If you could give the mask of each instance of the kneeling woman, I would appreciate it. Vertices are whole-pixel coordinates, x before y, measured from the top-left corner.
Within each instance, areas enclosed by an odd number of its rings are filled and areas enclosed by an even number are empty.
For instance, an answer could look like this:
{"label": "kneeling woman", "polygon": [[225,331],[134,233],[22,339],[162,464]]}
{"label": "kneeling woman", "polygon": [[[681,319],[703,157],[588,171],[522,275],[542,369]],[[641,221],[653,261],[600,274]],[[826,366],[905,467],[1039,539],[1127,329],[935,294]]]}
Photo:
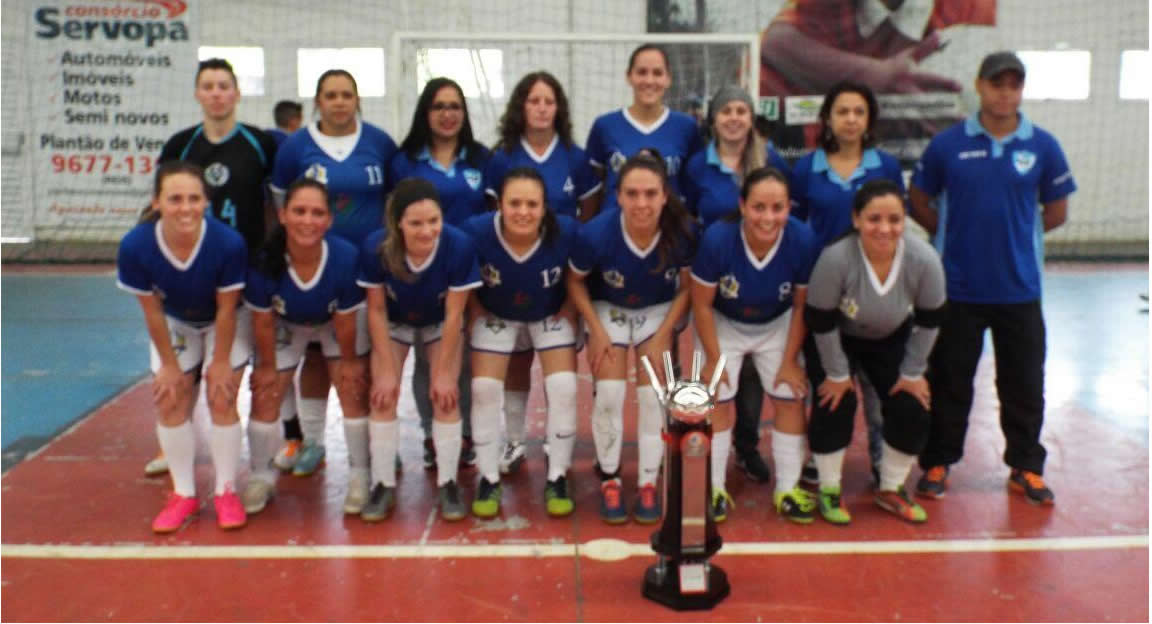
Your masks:
{"label": "kneeling woman", "polygon": [[497,212],[474,216],[464,224],[476,245],[484,285],[471,300],[472,430],[481,480],[471,509],[477,517],[492,517],[499,513],[501,493],[499,476],[500,444],[500,419],[510,355],[535,350],[541,362],[548,407],[547,431],[548,473],[544,499],[550,516],[568,516],[574,509],[566,478],[575,441],[577,392],[574,319],[572,307],[567,304],[563,275],[578,228],[573,218],[555,215],[546,204],[544,180],[534,168],[515,168],[505,175],[500,189]]}
{"label": "kneeling woman", "polygon": [[402,362],[417,339],[427,346],[431,379],[430,397],[433,408],[432,439],[436,453],[439,510],[444,520],[461,520],[468,512],[462,503],[456,477],[462,442],[458,384],[460,375],[463,317],[470,290],[481,286],[474,245],[464,232],[444,222],[436,186],[420,178],[408,178],[398,182],[387,205],[386,228],[370,234],[363,244],[358,283],[366,289],[369,329],[372,342],[372,373],[370,438],[373,488],[361,517],[372,522],[384,519],[395,504],[396,466],[398,438],[396,412]]}
{"label": "kneeling woman", "polygon": [[242,433],[236,407],[237,390],[250,354],[248,313],[238,309],[245,278],[248,252],[241,234],[204,213],[208,202],[202,169],[183,160],[163,164],[156,173],[154,194],[149,215],[121,240],[117,261],[119,287],[138,296],[151,342],[151,368],[154,374],[153,397],[158,413],[157,433],[161,448],[168,461],[174,492],[151,526],[156,533],[175,532],[196,515],[200,506],[195,491],[196,436],[191,418],[202,370],[212,422],[209,444],[216,477],[214,502],[219,526],[225,529],[242,527],[247,518],[234,486],[241,455]]}
{"label": "kneeling woman", "polygon": [[772,452],[777,471],[774,500],[778,512],[792,522],[811,523],[815,505],[807,492],[797,486],[806,453],[805,424],[802,400],[808,389],[799,358],[805,332],[803,314],[808,278],[818,250],[811,229],[791,216],[787,179],[780,170],[764,167],[748,174],[741,188],[738,219],[717,220],[705,233],[693,267],[692,308],[698,339],[707,357],[709,376],[721,354],[726,357],[725,380],[720,389],[714,427],[711,476],[713,490],[712,513],[717,522],[725,520],[733,502],[725,488],[725,469],[730,448],[733,407],[731,401],[737,391],[740,368],[745,356],[750,356],[775,412]]}
{"label": "kneeling woman", "polygon": [[359,514],[367,499],[369,482],[368,433],[368,382],[366,360],[369,343],[363,313],[364,292],[354,281],[359,264],[357,247],[337,236],[327,234],[333,220],[325,185],[309,178],[300,178],[287,188],[284,205],[279,211],[280,225],[270,238],[261,255],[259,268],[250,271],[245,293],[246,305],[251,309],[255,358],[252,376],[252,409],[248,432],[252,472],[242,498],[247,513],[260,512],[272,496],[278,472],[272,462],[282,441],[278,417],[281,398],[292,390],[292,376],[311,342],[318,342],[326,359],[343,411],[350,469],[344,513]]}
{"label": "kneeling woman", "polygon": [[902,187],[888,179],[877,179],[865,183],[855,195],[852,219],[854,230],[823,251],[812,273],[806,316],[818,349],[809,353],[809,376],[819,398],[813,406],[809,432],[811,448],[819,468],[821,514],[832,523],[849,523],[850,517],[842,502],[840,476],[845,450],[851,439],[857,404],[850,374],[861,370],[873,383],[881,397],[883,440],[876,505],[910,522],[925,522],[927,513],[905,492],[904,481],[928,437],[930,396],[928,383],[924,378],[927,358],[935,341],[946,297],[942,265],[930,244],[904,233],[905,214]]}

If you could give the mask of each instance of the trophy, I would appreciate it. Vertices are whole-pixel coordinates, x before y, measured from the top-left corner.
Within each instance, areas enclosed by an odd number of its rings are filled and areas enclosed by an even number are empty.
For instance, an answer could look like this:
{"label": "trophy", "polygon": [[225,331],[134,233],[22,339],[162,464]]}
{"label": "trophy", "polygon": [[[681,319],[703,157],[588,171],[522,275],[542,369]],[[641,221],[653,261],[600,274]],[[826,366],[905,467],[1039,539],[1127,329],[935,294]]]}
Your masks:
{"label": "trophy", "polygon": [[694,352],[690,379],[675,381],[671,353],[664,351],[663,356],[666,384],[661,384],[647,357],[641,357],[641,361],[665,410],[666,448],[664,468],[665,506],[662,525],[651,537],[651,546],[657,554],[657,563],[646,570],[642,594],[647,598],[677,610],[710,609],[730,594],[726,572],[709,562],[709,558],[721,548],[722,542],[709,508],[711,501],[711,414],[715,406],[715,394],[724,370],[725,358],[721,356],[708,386],[700,381],[703,359],[701,351]]}

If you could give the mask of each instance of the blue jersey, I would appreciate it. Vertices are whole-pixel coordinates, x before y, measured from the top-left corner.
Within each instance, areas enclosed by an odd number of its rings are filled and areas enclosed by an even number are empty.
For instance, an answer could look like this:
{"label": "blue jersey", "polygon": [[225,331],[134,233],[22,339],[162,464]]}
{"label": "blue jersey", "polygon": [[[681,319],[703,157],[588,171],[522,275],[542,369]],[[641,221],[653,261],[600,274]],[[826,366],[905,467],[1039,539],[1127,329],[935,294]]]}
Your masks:
{"label": "blue jersey", "polygon": [[[444,221],[449,224],[459,225],[472,216],[487,211],[486,203],[483,171],[489,157],[489,152],[481,147],[482,153],[474,159],[468,159],[468,149],[463,147],[452,165],[446,168],[431,156],[426,147],[414,160],[403,152],[397,153],[391,164],[392,179],[397,182],[409,177],[417,177],[431,182],[437,188]],[[471,162],[482,163],[476,167]]]}
{"label": "blue jersey", "polygon": [[160,298],[166,315],[193,325],[207,325],[214,321],[217,309],[216,293],[242,289],[245,284],[247,252],[243,237],[237,232],[211,216],[204,218],[200,238],[188,259],[182,262],[175,257],[163,241],[160,221],[141,223],[128,232],[121,241],[117,257],[118,287],[138,295],[155,295]]}
{"label": "blue jersey", "polygon": [[639,249],[625,233],[622,212],[617,208],[600,214],[581,227],[571,253],[569,267],[583,275],[591,273],[587,281],[591,299],[606,301],[625,308],[637,309],[671,301],[678,291],[680,270],[691,265],[697,239],[680,242],[673,246],[676,255],[663,265],[657,247],[660,235],[655,238],[646,250]]}
{"label": "blue jersey", "polygon": [[466,233],[445,223],[433,252],[420,267],[413,267],[407,257],[405,261],[414,278],[413,282],[406,281],[392,274],[382,263],[382,247],[387,232],[382,229],[372,233],[365,240],[361,248],[358,284],[365,288],[383,288],[387,299],[388,318],[393,322],[419,327],[441,323],[445,317],[445,301],[448,291],[470,290],[481,286],[474,245]]}
{"label": "blue jersey", "polygon": [[665,114],[651,126],[646,128],[633,119],[625,109],[598,116],[591,128],[586,146],[589,161],[592,165],[604,170],[605,188],[604,210],[617,206],[618,172],[628,158],[645,148],[655,148],[665,159],[671,185],[677,193],[682,193],[679,181],[681,170],[691,156],[701,148],[703,143],[696,122],[688,115],[665,108]]}
{"label": "blue jersey", "polygon": [[1037,226],[1038,204],[1062,200],[1077,189],[1063,152],[1056,139],[1021,115],[1017,130],[1000,141],[987,134],[974,114],[968,120],[956,124],[934,137],[925,151],[914,175],[913,184],[931,196],[944,195],[948,201],[947,226],[944,235],[943,261],[949,299],[969,303],[1020,303],[1039,300],[1041,292],[1040,264],[1037,258],[1034,233]]}
{"label": "blue jersey", "polygon": [[390,136],[382,130],[368,123],[358,122],[354,147],[346,154],[331,154],[322,146],[326,141],[314,123],[288,137],[278,152],[271,183],[275,190],[283,192],[299,177],[309,177],[326,185],[334,218],[331,232],[357,245],[371,232],[382,227],[385,199],[391,188],[387,175],[389,163],[396,151],[396,145]]}
{"label": "blue jersey", "polygon": [[578,229],[578,224],[573,218],[563,215],[556,215],[559,228],[550,244],[545,244],[542,238],[523,256],[516,256],[508,247],[503,239],[498,212],[474,216],[464,224],[465,231],[470,234],[476,247],[481,277],[485,285],[478,291],[479,302],[490,312],[503,319],[519,321],[537,321],[556,314],[564,302],[566,294],[563,275]]}
{"label": "blue jersey", "polygon": [[[716,219],[739,210],[740,186],[736,174],[720,160],[715,142],[710,142],[706,149],[698,152],[689,159],[681,179],[681,187],[688,208],[697,218],[703,227],[707,229]],[[789,178],[791,171],[787,163],[769,144],[766,148],[766,164],[779,170]]]}
{"label": "blue jersey", "polygon": [[742,222],[719,221],[710,226],[704,235],[692,270],[693,278],[702,283],[717,288],[713,307],[726,317],[742,323],[761,324],[769,322],[792,308],[795,287],[806,286],[819,251],[812,230],[794,217],[790,217],[777,242],[764,258],[757,259],[748,247],[744,236]]}
{"label": "blue jersey", "polygon": [[358,250],[350,243],[336,236],[329,235],[324,238],[321,260],[316,273],[307,283],[302,280],[290,265],[281,277],[271,277],[257,269],[250,269],[244,297],[249,307],[262,311],[274,310],[279,317],[294,324],[316,325],[328,322],[335,312],[349,312],[361,306],[364,300],[363,290],[356,284],[356,276],[359,269]]}
{"label": "blue jersey", "polygon": [[865,182],[875,179],[889,179],[904,189],[902,172],[898,160],[887,152],[870,148],[863,151],[861,163],[846,181],[830,167],[826,152],[820,148],[798,160],[794,166],[790,192],[794,216],[807,222],[816,234],[821,247],[828,245],[852,227],[852,209],[855,193]]}
{"label": "blue jersey", "polygon": [[537,170],[544,179],[548,207],[558,215],[578,216],[579,202],[597,191],[601,185],[599,178],[588,162],[585,151],[575,145],[565,145],[557,135],[543,156],[538,156],[523,139],[509,152],[499,148],[493,152],[484,176],[487,194],[496,199],[508,171],[520,167],[529,167]]}

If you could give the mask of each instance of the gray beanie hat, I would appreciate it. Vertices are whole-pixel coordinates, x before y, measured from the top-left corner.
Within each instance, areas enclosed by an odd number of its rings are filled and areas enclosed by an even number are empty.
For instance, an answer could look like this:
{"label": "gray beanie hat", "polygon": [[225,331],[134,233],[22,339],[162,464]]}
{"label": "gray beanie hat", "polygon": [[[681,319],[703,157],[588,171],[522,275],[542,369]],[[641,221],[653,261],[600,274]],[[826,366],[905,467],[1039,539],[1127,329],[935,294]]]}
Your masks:
{"label": "gray beanie hat", "polygon": [[715,94],[711,100],[709,108],[709,122],[713,121],[717,112],[728,103],[734,100],[738,100],[745,103],[754,116],[756,110],[752,99],[749,95],[746,90],[738,86],[722,86]]}

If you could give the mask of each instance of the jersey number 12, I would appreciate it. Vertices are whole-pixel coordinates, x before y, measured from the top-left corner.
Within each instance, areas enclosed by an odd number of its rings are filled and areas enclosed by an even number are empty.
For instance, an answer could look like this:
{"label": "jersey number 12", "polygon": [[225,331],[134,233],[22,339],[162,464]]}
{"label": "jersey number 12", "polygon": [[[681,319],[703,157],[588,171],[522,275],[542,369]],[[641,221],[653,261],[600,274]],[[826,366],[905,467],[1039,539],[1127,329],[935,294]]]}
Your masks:
{"label": "jersey number 12", "polygon": [[550,288],[558,283],[561,275],[561,267],[554,267],[540,271],[543,279],[543,286],[546,288]]}

